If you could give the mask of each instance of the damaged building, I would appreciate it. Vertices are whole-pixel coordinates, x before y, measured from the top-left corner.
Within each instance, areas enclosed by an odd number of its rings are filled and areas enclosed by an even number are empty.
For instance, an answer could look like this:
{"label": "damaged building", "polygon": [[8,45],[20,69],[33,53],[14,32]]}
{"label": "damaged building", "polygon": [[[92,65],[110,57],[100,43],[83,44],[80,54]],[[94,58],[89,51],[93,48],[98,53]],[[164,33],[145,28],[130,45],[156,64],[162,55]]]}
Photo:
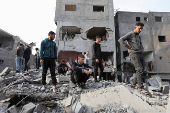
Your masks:
{"label": "damaged building", "polygon": [[[170,32],[169,34],[170,26],[170,22],[169,18],[170,14],[169,12],[152,12],[146,13],[136,12],[132,12],[118,11],[115,16],[115,32],[117,47],[117,67],[119,74],[119,75],[128,76],[132,76],[134,72],[135,74],[134,68],[130,61],[127,48],[126,48],[122,46],[118,43],[118,39],[120,38],[129,32],[134,30],[135,23],[137,22],[141,22],[145,25],[142,32],[140,33],[143,46],[144,46],[144,51],[145,67],[145,73],[151,75],[160,75],[161,79],[169,79],[169,72],[170,74],[169,66],[170,68],[169,57],[170,52],[169,45],[169,40]],[[128,81],[123,78],[127,78],[125,77],[120,77],[123,81]]]}
{"label": "damaged building", "polygon": [[[108,64],[107,65],[104,70],[104,72],[109,73],[113,73],[116,69],[116,48],[114,20],[114,15],[113,0],[104,0],[106,1],[100,0],[87,1],[85,0],[77,1],[61,0],[57,0],[56,5],[55,22],[57,26],[56,36],[56,40],[55,41],[58,47],[58,54],[59,60],[64,59],[67,61],[71,64],[75,61],[78,55],[79,54],[83,54],[87,51],[89,51],[89,57],[92,57],[92,45],[95,41],[95,37],[99,35],[102,36],[101,46],[103,61]],[[66,38],[66,32],[68,32],[68,36]],[[92,65],[92,61],[90,61],[89,64]]]}
{"label": "damaged building", "polygon": [[[36,45],[34,43],[28,44],[21,39],[17,36],[15,36],[1,29],[0,30],[0,72],[6,68],[7,67],[8,67],[15,71],[16,69],[16,64],[15,60],[16,56],[16,49],[19,43],[22,43],[25,47],[25,45],[29,45],[31,48]],[[34,56],[32,55],[31,54],[30,59],[28,63],[29,68],[34,68]],[[21,66],[23,70],[24,66],[24,61],[23,61]]]}

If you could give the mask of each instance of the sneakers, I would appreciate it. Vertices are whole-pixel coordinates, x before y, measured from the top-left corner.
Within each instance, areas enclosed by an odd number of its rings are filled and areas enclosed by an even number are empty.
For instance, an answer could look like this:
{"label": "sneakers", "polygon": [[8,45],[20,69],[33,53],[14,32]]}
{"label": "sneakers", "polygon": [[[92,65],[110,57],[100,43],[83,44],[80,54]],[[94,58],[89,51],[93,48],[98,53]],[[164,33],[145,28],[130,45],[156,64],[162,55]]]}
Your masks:
{"label": "sneakers", "polygon": [[58,92],[57,91],[57,89],[56,88],[52,88],[54,93]]}
{"label": "sneakers", "polygon": [[41,91],[45,91],[45,87],[44,85],[41,89]]}

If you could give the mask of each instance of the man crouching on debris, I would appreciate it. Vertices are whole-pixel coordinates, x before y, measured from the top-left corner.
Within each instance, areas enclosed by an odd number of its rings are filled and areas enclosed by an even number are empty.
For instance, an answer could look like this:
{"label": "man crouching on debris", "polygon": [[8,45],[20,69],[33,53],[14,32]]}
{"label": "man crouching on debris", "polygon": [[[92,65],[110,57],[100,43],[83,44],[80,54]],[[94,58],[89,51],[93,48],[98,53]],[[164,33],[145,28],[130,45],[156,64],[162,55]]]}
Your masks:
{"label": "man crouching on debris", "polygon": [[53,86],[52,89],[53,87],[53,92],[57,92],[56,88],[56,84],[55,69],[55,59],[57,62],[57,49],[56,44],[53,40],[55,39],[55,33],[52,31],[51,30],[48,34],[48,38],[47,38],[41,42],[40,53],[40,60],[41,58],[40,62],[43,63],[42,81],[43,87],[41,89],[42,91],[45,90],[46,80],[46,76],[48,68],[50,68],[51,77]]}
{"label": "man crouching on debris", "polygon": [[[124,36],[122,37],[118,40],[120,44],[126,47],[127,49],[128,47],[128,52],[132,63],[134,66],[136,71],[136,75],[133,80],[131,86],[134,88],[138,88],[141,92],[145,91],[143,89],[142,78],[142,74],[143,76],[145,62],[144,61],[143,54],[142,54],[144,49],[142,44],[141,41],[141,37],[139,35],[140,32],[142,31],[144,24],[140,22],[139,22],[137,23],[136,23],[134,31],[128,33]],[[134,86],[136,85],[137,82],[138,84],[138,86]],[[126,40],[129,43],[125,43]]]}
{"label": "man crouching on debris", "polygon": [[86,89],[88,87],[85,87],[85,84],[88,79],[92,73],[92,68],[89,66],[85,64],[84,63],[84,55],[80,54],[79,56],[78,54],[78,58],[77,61],[73,62],[72,67],[72,71],[71,80],[75,85],[76,83],[77,87]]}

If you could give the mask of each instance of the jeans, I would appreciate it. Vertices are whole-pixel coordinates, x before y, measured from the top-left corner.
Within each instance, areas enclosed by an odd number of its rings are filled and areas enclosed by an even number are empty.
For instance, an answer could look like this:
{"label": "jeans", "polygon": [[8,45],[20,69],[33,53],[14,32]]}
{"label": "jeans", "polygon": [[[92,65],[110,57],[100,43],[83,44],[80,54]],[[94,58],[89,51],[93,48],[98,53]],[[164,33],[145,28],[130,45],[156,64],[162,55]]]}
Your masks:
{"label": "jeans", "polygon": [[130,58],[132,63],[134,66],[136,71],[136,75],[133,80],[132,83],[134,86],[137,82],[138,83],[138,87],[141,88],[143,86],[142,83],[142,78],[144,70],[145,64],[144,59],[142,53],[132,53],[134,54],[130,54]]}
{"label": "jeans", "polygon": [[56,85],[56,81],[55,72],[55,59],[48,58],[44,58],[43,68],[42,77],[42,84],[45,85],[46,85],[46,76],[48,68],[50,68],[50,70],[52,82],[53,85]]}
{"label": "jeans", "polygon": [[35,63],[36,69],[39,69],[40,65],[40,58],[35,57],[37,58],[35,58]]}
{"label": "jeans", "polygon": [[21,67],[22,57],[18,57],[17,55],[16,60],[16,70],[20,72],[21,71]]}
{"label": "jeans", "polygon": [[27,66],[29,59],[25,59],[25,64],[24,71],[28,71],[28,64]]}

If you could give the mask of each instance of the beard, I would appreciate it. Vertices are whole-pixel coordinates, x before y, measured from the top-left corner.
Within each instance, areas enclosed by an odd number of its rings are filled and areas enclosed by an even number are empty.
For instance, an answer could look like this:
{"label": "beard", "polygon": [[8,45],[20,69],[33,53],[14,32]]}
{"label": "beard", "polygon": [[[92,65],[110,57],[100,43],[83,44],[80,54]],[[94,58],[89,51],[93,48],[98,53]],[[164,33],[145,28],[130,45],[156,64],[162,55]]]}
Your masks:
{"label": "beard", "polygon": [[51,38],[49,39],[53,41],[55,39],[53,37],[49,37]]}

